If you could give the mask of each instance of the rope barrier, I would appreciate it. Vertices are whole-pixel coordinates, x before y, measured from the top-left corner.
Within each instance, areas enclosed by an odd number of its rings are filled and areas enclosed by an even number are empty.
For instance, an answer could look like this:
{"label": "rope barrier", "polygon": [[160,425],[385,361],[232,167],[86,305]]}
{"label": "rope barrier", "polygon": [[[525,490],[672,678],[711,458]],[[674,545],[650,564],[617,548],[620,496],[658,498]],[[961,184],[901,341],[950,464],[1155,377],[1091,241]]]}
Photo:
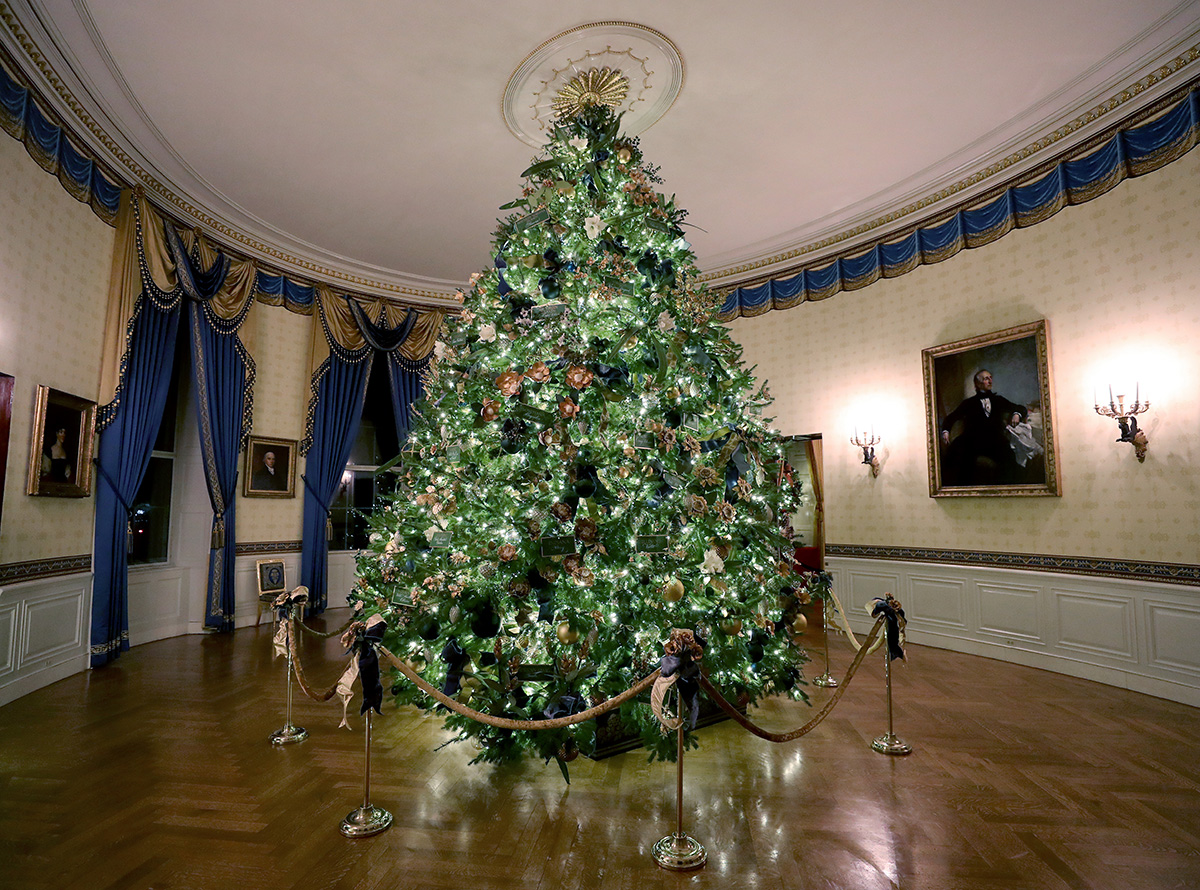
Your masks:
{"label": "rope barrier", "polygon": [[[298,684],[304,693],[311,699],[322,702],[330,700],[336,693],[340,679],[322,693],[315,693],[310,687],[305,676],[296,643],[297,635],[289,630],[288,635],[288,643],[292,658],[293,667]],[[298,623],[293,619],[288,619],[289,626]]]}
{"label": "rope barrier", "polygon": [[[519,720],[486,714],[462,704],[429,684],[407,664],[380,644],[377,650],[387,661],[422,691],[449,709],[467,718],[501,729],[531,731],[562,728],[587,721],[614,710],[651,687],[661,674],[659,670],[654,671],[623,692],[593,707],[574,715],[540,720]],[[859,649],[843,680],[830,699],[814,717],[800,728],[789,732],[777,733],[761,728],[725,699],[703,672],[699,679],[701,688],[724,713],[752,734],[774,743],[782,743],[792,741],[808,733],[823,721],[840,699],[867,654],[871,652],[885,622],[881,616],[871,630],[865,642]],[[339,680],[321,693],[314,692],[307,682],[300,659],[294,632],[289,634],[288,642],[298,683],[304,693],[314,701],[328,701],[336,694]]]}
{"label": "rope barrier", "polygon": [[339,636],[347,630],[355,620],[359,620],[359,616],[352,614],[345,624],[339,628],[332,631],[326,632],[318,631],[307,626],[301,621],[295,621],[300,629],[313,636],[319,638],[327,639],[335,636]]}
{"label": "rope barrier", "polygon": [[560,728],[584,722],[616,709],[651,686],[660,673],[657,669],[623,692],[591,708],[576,714],[558,718],[539,720],[517,720],[489,715],[467,707],[441,692],[426,682],[410,667],[381,645],[377,650],[421,690],[460,715],[498,728],[514,730],[539,730]]}
{"label": "rope barrier", "polygon": [[810,721],[798,729],[783,733],[774,733],[760,727],[730,704],[710,682],[706,673],[702,673],[700,679],[701,687],[724,713],[748,731],[757,736],[773,743],[782,743],[794,740],[808,733],[823,721],[840,699],[866,655],[872,650],[872,646],[886,621],[881,616],[873,627],[865,642],[860,648],[845,677],[830,699]]}

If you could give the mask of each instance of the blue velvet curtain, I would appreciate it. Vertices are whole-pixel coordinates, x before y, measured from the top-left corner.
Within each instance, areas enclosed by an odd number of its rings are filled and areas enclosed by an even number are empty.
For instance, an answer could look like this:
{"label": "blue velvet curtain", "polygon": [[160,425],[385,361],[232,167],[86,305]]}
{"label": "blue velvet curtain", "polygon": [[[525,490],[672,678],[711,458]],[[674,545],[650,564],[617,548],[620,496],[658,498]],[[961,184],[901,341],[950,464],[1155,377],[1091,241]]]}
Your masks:
{"label": "blue velvet curtain", "polygon": [[188,311],[194,401],[198,422],[206,483],[213,511],[212,532],[204,623],[206,627],[222,631],[232,630],[234,616],[235,513],[239,457],[242,446],[248,372],[248,360],[236,336],[220,333],[208,317],[202,304],[189,300]]}
{"label": "blue velvet curtain", "polygon": [[319,373],[312,423],[311,444],[308,451],[304,481],[303,535],[300,583],[309,588],[309,610],[314,613],[324,612],[328,602],[327,565],[328,544],[327,531],[328,512],[337,492],[361,418],[371,363],[371,351],[367,350],[358,361],[346,361],[333,352]]}
{"label": "blue velvet curtain", "polygon": [[207,269],[197,269],[194,260],[188,256],[172,227],[166,226],[167,240],[187,302],[187,337],[193,381],[193,395],[206,484],[213,512],[204,626],[220,631],[232,631],[234,624],[235,511],[239,453],[244,443],[246,394],[253,379],[253,365],[236,335],[250,302],[233,318],[221,319],[207,305],[223,286],[230,265],[227,257],[221,256]]}
{"label": "blue velvet curtain", "polygon": [[409,364],[401,359],[399,352],[395,350],[386,354],[392,406],[398,442],[402,445],[405,441],[410,427],[410,412],[412,405],[424,395],[423,379],[419,370],[414,370]]}
{"label": "blue velvet curtain", "polygon": [[118,413],[100,436],[97,461],[98,471],[94,549],[92,619],[90,646],[92,668],[108,663],[129,648],[127,587],[128,547],[127,537],[130,508],[147,469],[153,445],[164,412],[170,384],[179,319],[179,291],[173,295],[155,294],[156,300],[146,291],[142,296],[130,340]]}

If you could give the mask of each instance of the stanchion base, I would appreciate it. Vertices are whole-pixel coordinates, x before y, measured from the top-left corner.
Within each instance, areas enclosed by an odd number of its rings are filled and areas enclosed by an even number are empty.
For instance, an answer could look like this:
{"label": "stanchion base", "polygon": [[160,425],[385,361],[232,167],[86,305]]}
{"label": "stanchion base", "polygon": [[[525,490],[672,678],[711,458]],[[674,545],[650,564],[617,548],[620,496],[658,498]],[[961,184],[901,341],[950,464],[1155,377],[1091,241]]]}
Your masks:
{"label": "stanchion base", "polygon": [[912,747],[902,741],[893,734],[887,733],[874,739],[871,744],[872,749],[879,753],[894,755],[906,755],[912,752]]}
{"label": "stanchion base", "polygon": [[834,688],[839,685],[838,680],[827,671],[812,680],[813,685],[825,688]]}
{"label": "stanchion base", "polygon": [[652,850],[652,856],[656,864],[664,869],[682,871],[698,869],[705,865],[707,857],[706,848],[698,841],[685,834],[671,834],[656,842]]}
{"label": "stanchion base", "polygon": [[349,838],[356,838],[372,836],[381,833],[389,828],[393,820],[392,814],[384,809],[371,805],[367,805],[356,809],[347,815],[340,825],[340,830],[343,835]]}
{"label": "stanchion base", "polygon": [[308,734],[305,728],[289,724],[271,734],[270,739],[271,744],[276,745],[283,745],[301,742],[307,738]]}

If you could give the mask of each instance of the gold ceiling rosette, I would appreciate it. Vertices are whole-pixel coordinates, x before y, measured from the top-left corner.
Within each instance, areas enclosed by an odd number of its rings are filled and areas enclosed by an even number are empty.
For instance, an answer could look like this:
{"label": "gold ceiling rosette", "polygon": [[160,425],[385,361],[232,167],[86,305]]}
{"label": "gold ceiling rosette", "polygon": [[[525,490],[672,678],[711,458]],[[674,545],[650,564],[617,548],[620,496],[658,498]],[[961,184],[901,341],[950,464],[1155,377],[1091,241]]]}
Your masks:
{"label": "gold ceiling rosette", "polygon": [[577,117],[590,108],[600,105],[606,105],[612,108],[618,108],[628,94],[629,82],[620,70],[607,67],[593,68],[579,74],[566,83],[558,92],[553,101],[554,113],[561,118]]}

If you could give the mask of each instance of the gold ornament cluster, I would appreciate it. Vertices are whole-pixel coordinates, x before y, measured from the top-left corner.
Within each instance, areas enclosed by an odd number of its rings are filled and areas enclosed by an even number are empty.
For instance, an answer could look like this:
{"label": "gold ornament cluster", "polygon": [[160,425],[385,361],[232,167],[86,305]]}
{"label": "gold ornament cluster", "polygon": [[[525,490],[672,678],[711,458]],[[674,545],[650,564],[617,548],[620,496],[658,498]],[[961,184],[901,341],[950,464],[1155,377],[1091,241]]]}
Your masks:
{"label": "gold ornament cluster", "polygon": [[616,108],[625,100],[630,83],[620,70],[607,67],[593,68],[579,74],[566,83],[558,92],[553,102],[554,113],[561,118],[572,118],[583,114],[587,109],[600,105]]}

